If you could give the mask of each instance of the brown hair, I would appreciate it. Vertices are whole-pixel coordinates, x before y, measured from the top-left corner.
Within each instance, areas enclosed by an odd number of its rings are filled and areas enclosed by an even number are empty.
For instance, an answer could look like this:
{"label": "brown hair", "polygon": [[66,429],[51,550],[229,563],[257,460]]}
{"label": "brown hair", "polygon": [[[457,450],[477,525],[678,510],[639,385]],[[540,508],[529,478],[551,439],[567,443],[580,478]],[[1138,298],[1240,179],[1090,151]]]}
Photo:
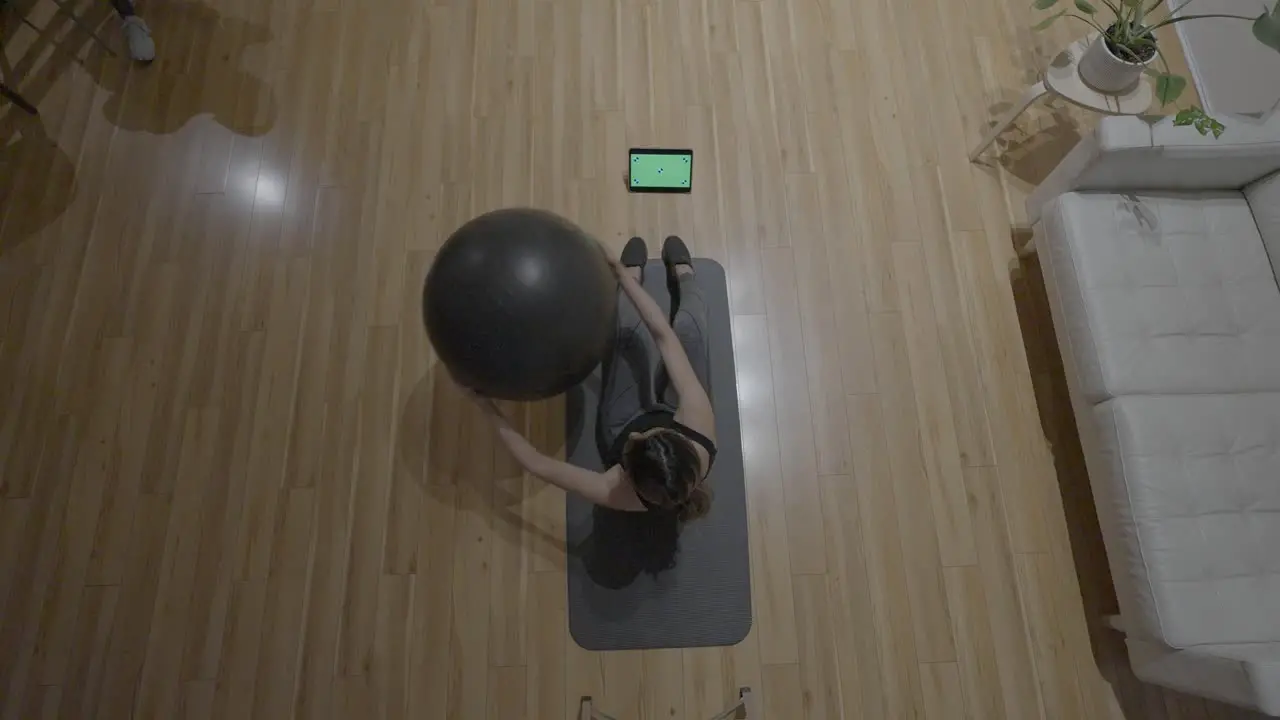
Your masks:
{"label": "brown hair", "polygon": [[645,505],[660,510],[673,511],[681,522],[689,522],[705,516],[710,511],[711,495],[702,481],[700,459],[691,441],[677,430],[663,429],[648,436],[629,441],[624,448],[621,464]]}
{"label": "brown hair", "polygon": [[681,523],[687,523],[701,518],[708,514],[711,507],[712,495],[704,482],[694,487],[684,502],[678,509],[678,518]]}

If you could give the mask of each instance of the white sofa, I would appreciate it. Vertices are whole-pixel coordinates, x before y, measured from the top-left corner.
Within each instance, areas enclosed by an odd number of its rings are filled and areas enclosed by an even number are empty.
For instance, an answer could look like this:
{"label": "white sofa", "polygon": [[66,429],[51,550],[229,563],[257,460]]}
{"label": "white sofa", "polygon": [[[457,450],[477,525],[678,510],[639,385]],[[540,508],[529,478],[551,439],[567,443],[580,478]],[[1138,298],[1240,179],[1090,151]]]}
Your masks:
{"label": "white sofa", "polygon": [[1280,716],[1280,284],[1280,113],[1267,120],[1232,119],[1222,139],[1203,138],[1190,129],[1133,118],[1104,118],[1097,133],[1083,140],[1027,201],[1034,246],[1039,254],[1120,609],[1119,619],[1135,674],[1146,681]]}

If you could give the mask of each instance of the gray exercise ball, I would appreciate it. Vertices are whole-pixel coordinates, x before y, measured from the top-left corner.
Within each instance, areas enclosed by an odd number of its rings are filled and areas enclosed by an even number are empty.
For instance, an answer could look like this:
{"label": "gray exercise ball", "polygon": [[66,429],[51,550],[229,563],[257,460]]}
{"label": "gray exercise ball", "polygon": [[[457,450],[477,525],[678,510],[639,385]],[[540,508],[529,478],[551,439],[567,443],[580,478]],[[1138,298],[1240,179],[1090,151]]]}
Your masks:
{"label": "gray exercise ball", "polygon": [[423,315],[429,338],[442,362],[458,382],[485,396],[513,400],[536,400],[559,395],[584,380],[599,363],[613,338],[618,285],[600,245],[573,223],[550,212],[521,208],[492,211],[469,221],[451,235],[436,255],[423,286]]}

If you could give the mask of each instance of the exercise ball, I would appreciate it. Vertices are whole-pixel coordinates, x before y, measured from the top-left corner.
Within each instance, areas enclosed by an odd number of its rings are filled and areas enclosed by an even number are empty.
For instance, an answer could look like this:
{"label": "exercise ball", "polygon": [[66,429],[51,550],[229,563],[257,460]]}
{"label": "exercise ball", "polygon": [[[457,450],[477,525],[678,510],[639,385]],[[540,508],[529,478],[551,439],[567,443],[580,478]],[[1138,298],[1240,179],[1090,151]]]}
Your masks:
{"label": "exercise ball", "polygon": [[535,400],[558,395],[584,380],[601,360],[614,334],[618,285],[600,245],[570,221],[551,213],[532,209],[504,209],[483,214],[460,227],[444,242],[425,278],[422,311],[428,335],[438,355],[457,382],[486,396],[511,400]]}

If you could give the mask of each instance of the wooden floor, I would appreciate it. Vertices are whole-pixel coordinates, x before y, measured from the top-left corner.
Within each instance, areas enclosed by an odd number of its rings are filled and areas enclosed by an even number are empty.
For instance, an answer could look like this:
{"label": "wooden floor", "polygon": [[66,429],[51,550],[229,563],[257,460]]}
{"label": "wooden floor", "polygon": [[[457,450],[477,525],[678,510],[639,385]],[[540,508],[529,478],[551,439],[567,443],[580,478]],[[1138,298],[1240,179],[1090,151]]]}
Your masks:
{"label": "wooden floor", "polygon": [[[5,18],[9,80],[40,105],[39,120],[0,107],[0,716],[14,718],[568,718],[584,694],[617,718],[710,718],[746,684],[761,691],[768,718],[1202,718],[1231,716],[1229,709],[1138,684],[1126,670],[1122,643],[1099,623],[1113,603],[1034,266],[1018,266],[1010,245],[1024,195],[1075,141],[1080,116],[1058,108],[1024,119],[1000,162],[970,166],[965,154],[992,118],[1076,28],[1033,37],[1022,0],[229,0],[207,3],[142,0],[161,58],[145,69],[105,56],[47,2],[17,8],[51,29],[40,37]],[[562,496],[514,468],[437,367],[419,322],[420,280],[444,236],[485,209],[526,204],[555,209],[618,249],[627,236],[678,233],[729,270],[749,499],[755,625],[737,647],[589,654],[566,633]],[[692,196],[631,196],[622,185],[628,146],[692,146],[697,162]],[[562,407],[553,401],[516,409],[537,443],[558,448]],[[105,3],[80,1],[81,11],[118,42]]]}

